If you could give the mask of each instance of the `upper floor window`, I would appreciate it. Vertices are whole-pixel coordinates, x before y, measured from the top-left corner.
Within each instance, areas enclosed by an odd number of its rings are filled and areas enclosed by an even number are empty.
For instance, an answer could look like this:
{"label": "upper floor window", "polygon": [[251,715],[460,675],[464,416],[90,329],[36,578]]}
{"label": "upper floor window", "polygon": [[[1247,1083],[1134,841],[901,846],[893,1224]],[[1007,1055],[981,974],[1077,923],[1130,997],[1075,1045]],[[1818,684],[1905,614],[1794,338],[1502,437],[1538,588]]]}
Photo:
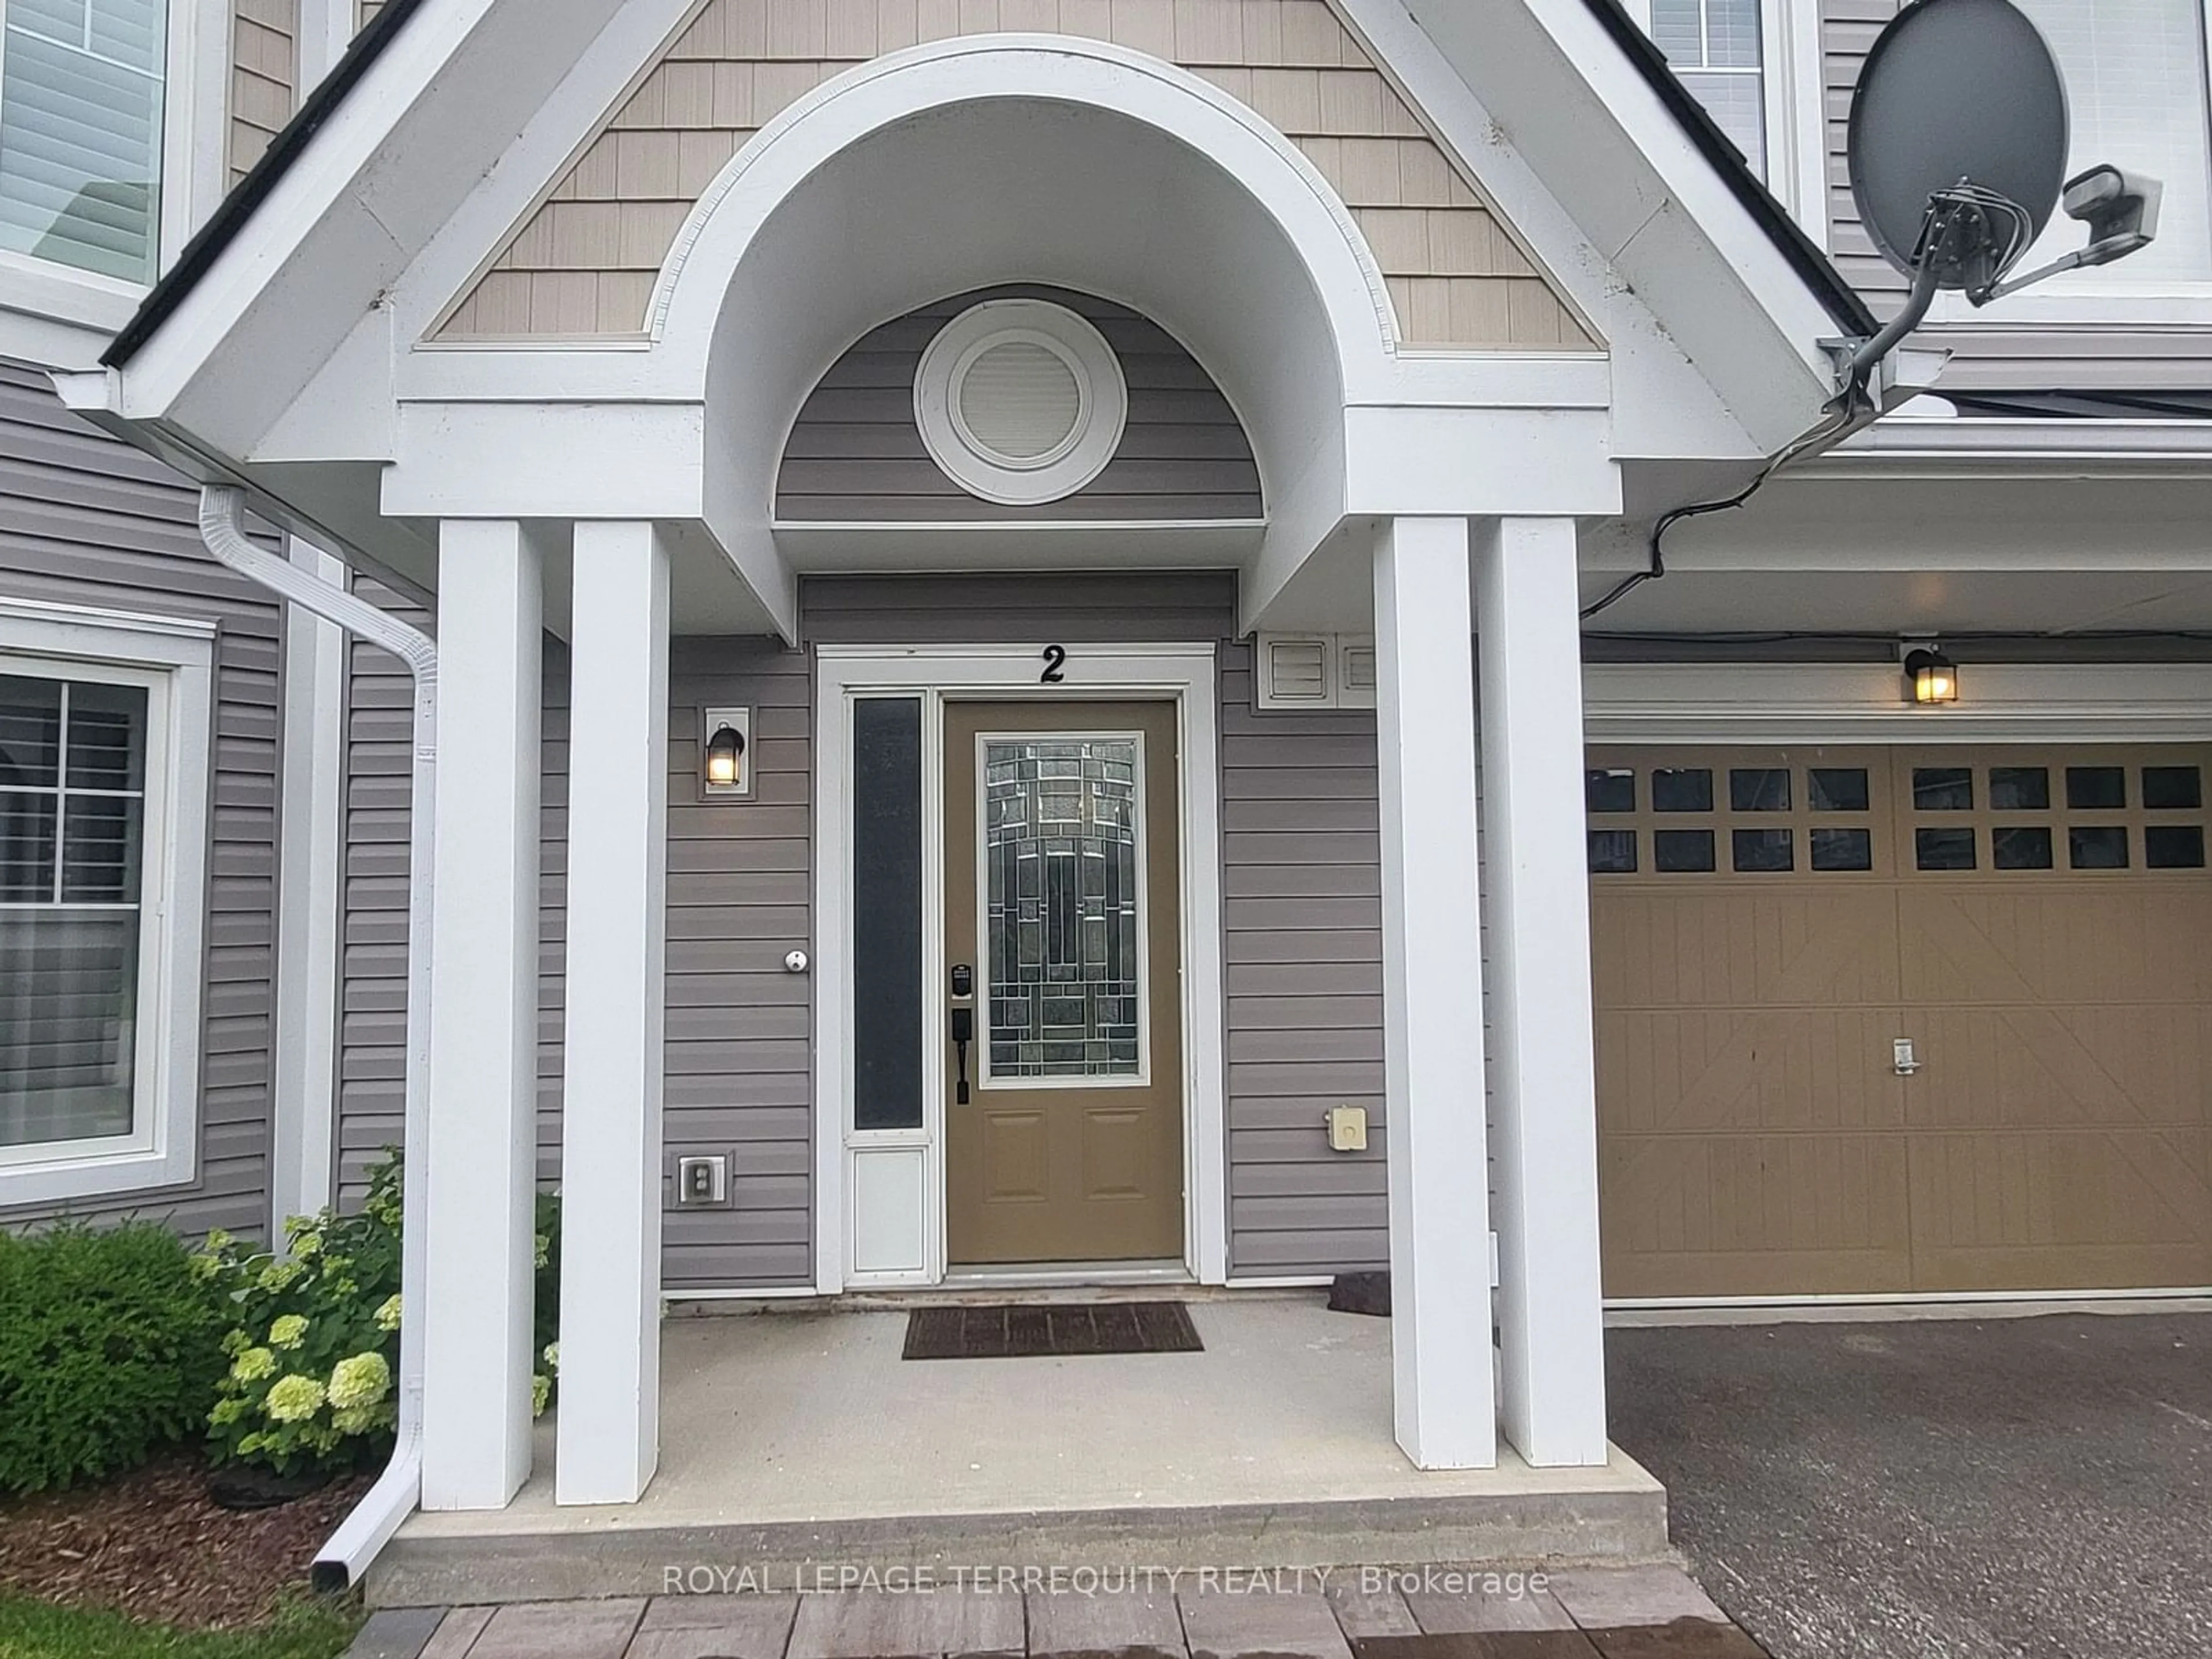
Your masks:
{"label": "upper floor window", "polygon": [[1686,88],[1696,97],[1762,179],[1768,174],[1765,54],[1762,37],[1761,0],[1650,0],[1650,33]]}
{"label": "upper floor window", "polygon": [[[2208,132],[2204,0],[2014,0],[2043,34],[2057,58],[2068,94],[2070,124],[2069,174],[2103,161],[2155,178],[2164,185],[2156,241],[2120,264],[2077,278],[2085,288],[2154,287],[2212,277],[2212,132]],[[2060,213],[2017,270],[2031,270],[2084,244],[2083,227]]]}
{"label": "upper floor window", "polygon": [[158,264],[165,67],[167,49],[167,0],[4,0],[5,27],[0,30],[0,247],[135,283],[151,283]]}

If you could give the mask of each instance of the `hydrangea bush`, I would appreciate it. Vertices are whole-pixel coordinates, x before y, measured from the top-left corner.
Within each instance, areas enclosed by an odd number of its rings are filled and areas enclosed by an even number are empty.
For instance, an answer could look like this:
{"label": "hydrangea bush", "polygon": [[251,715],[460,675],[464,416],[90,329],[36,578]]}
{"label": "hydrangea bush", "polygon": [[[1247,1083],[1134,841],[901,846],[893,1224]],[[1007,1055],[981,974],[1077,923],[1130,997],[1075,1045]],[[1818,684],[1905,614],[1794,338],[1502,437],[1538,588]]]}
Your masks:
{"label": "hydrangea bush", "polygon": [[[286,1226],[289,1251],[283,1256],[251,1253],[222,1233],[210,1234],[192,1269],[215,1289],[230,1320],[221,1346],[228,1364],[208,1420],[209,1449],[217,1462],[259,1465],[283,1475],[339,1469],[388,1454],[395,1431],[401,1300],[401,1171],[398,1155],[389,1153],[371,1170],[367,1197],[358,1213],[294,1218]],[[551,1399],[558,1304],[558,1199],[541,1193],[537,1219],[536,1345],[544,1369],[533,1378],[533,1407],[541,1413]]]}

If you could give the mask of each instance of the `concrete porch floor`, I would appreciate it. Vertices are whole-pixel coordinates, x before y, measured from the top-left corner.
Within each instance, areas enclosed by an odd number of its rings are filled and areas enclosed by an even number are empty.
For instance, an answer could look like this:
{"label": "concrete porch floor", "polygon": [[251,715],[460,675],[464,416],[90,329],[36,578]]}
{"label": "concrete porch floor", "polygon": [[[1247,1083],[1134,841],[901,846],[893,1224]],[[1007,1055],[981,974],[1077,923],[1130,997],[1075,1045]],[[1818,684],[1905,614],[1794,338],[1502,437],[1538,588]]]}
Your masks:
{"label": "concrete porch floor", "polygon": [[659,1592],[668,1570],[699,1565],[788,1571],[810,1562],[866,1567],[1314,1565],[1364,1563],[1650,1559],[1666,1551],[1665,1495],[1655,1480],[1617,1449],[1606,1468],[1532,1469],[1504,1447],[1496,1469],[1438,1473],[1413,1468],[1392,1439],[1388,1322],[1329,1312],[1317,1295],[1251,1295],[1192,1301],[1204,1353],[902,1362],[904,1312],[801,1310],[668,1321],[664,1328],[661,1461],[658,1478],[636,1505],[560,1509],[553,1503],[551,1425],[541,1424],[535,1474],[506,1510],[416,1515],[383,1553],[368,1583],[377,1605],[427,1605]]}

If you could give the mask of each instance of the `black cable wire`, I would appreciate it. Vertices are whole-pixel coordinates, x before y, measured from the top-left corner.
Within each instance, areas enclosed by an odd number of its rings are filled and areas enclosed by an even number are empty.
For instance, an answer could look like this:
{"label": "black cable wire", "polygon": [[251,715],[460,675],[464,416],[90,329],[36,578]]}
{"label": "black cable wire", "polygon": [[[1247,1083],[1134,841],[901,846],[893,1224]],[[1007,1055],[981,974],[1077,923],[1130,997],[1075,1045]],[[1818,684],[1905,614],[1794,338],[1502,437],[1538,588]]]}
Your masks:
{"label": "black cable wire", "polygon": [[1856,380],[1831,403],[1821,422],[1769,459],[1746,488],[1729,497],[1674,508],[1657,519],[1650,538],[1647,568],[1631,574],[1602,597],[1579,612],[1583,623],[1613,606],[1637,587],[1665,576],[1663,539],[1674,525],[1686,519],[1740,508],[1758,493],[1778,471],[1814,448],[1825,446],[1847,433],[1856,418],[1864,392],[1863,380]]}

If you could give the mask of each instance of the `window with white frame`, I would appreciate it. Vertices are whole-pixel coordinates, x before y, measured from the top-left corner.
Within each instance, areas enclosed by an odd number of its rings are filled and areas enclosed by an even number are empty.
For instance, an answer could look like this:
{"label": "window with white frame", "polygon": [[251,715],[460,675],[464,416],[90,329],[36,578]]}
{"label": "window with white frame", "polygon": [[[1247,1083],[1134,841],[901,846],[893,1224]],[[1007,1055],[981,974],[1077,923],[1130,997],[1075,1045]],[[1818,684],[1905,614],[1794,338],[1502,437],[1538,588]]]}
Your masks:
{"label": "window with white frame", "polygon": [[1759,0],[1649,0],[1650,35],[1682,82],[1763,179],[1768,175],[1766,58]]}
{"label": "window with white frame", "polygon": [[[2156,240],[2121,264],[2072,279],[2100,290],[2167,287],[2212,279],[2212,131],[2207,131],[2206,0],[2015,0],[2052,48],[2067,90],[2070,129],[2069,176],[2103,161],[2157,179],[2164,186]],[[2060,212],[2017,269],[2027,271],[2084,245],[2084,227]]]}
{"label": "window with white frame", "polygon": [[0,248],[143,284],[154,280],[159,262],[165,85],[168,47],[167,0],[4,0],[4,27],[0,27]]}
{"label": "window with white frame", "polygon": [[0,1205],[174,1183],[193,1170],[197,1097],[211,631],[201,626],[0,600]]}

